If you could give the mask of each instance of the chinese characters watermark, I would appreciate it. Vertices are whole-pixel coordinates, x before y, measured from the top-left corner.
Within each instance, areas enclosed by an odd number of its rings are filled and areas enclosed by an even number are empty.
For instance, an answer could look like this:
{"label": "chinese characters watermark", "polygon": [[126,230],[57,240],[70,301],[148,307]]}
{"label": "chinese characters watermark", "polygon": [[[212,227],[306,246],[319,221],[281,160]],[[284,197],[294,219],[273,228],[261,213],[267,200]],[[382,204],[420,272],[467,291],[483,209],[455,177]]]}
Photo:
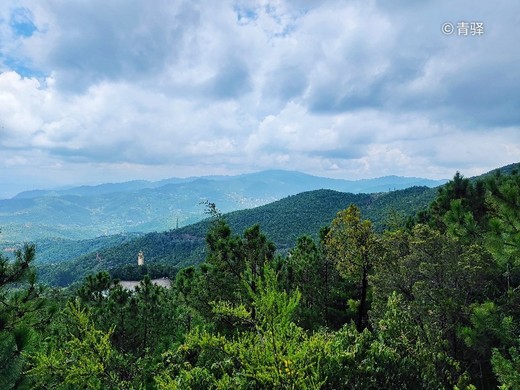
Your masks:
{"label": "chinese characters watermark", "polygon": [[455,23],[449,22],[442,23],[441,30],[444,35],[451,35],[455,34],[459,36],[482,36],[484,33],[484,22],[480,21],[460,21]]}

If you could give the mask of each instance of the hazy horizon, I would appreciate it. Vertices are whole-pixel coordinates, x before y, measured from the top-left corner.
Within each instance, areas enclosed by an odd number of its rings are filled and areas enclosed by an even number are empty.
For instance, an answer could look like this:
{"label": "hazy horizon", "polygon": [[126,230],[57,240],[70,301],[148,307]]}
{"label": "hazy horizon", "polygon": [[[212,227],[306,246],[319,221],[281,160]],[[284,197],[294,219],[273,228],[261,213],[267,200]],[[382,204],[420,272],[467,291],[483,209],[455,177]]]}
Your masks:
{"label": "hazy horizon", "polygon": [[147,181],[145,182],[155,183],[172,179],[176,179],[183,180],[205,178],[211,179],[213,177],[234,177],[244,175],[250,175],[272,171],[295,172],[302,174],[321,178],[338,180],[355,181],[371,180],[394,176],[412,179],[421,179],[435,181],[446,181],[452,178],[443,178],[437,179],[415,176],[386,175],[355,179],[322,176],[300,171],[279,169],[268,169],[266,170],[254,171],[235,174],[215,175],[187,176],[175,176],[160,178],[155,180],[139,179],[134,179],[117,181],[99,182],[93,182],[55,186],[36,188],[27,188],[4,197],[0,196],[0,200],[9,199],[21,193],[28,191],[40,191],[65,190],[73,188],[85,186],[88,187],[94,187],[109,184],[121,184],[130,182]]}

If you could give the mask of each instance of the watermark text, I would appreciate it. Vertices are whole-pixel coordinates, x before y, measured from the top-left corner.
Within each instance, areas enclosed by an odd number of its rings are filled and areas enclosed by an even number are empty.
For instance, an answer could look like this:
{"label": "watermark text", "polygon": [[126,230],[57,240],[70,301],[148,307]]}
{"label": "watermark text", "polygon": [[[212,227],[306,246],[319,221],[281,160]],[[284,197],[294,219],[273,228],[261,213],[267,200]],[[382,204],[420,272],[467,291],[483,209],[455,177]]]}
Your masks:
{"label": "watermark text", "polygon": [[484,22],[480,21],[460,21],[456,22],[446,22],[441,25],[441,30],[444,35],[472,36],[483,36],[485,29]]}

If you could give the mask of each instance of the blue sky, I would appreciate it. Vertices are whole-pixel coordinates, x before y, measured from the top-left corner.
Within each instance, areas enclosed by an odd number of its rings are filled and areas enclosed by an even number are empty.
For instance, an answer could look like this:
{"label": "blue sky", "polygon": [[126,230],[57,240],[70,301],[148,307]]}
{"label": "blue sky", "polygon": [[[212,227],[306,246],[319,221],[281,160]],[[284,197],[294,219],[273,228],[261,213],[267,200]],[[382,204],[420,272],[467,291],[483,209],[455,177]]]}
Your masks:
{"label": "blue sky", "polygon": [[[468,177],[520,160],[520,6],[517,0],[479,1],[317,1],[304,0],[282,1],[136,1],[3,0],[0,9],[0,197],[7,197],[26,189],[142,179],[155,180],[175,176],[242,173],[274,168],[296,170],[323,176],[354,179],[392,175],[449,178],[458,170]],[[454,27],[450,35],[441,31],[445,22]]]}

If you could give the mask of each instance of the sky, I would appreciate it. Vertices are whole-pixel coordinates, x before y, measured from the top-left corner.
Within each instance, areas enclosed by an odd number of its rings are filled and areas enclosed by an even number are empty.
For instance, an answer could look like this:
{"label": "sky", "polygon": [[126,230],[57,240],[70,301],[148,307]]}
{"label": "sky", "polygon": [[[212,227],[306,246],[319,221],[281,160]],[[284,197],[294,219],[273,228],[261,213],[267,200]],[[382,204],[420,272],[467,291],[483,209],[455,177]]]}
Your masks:
{"label": "sky", "polygon": [[141,179],[156,180],[171,177],[248,173],[267,169],[290,169],[326,177],[357,179],[393,175],[451,179],[457,170],[469,177],[520,160],[520,3],[516,0],[392,0],[335,1],[285,0],[276,1],[118,0],[2,0],[0,7],[0,198],[10,197],[22,190]]}

